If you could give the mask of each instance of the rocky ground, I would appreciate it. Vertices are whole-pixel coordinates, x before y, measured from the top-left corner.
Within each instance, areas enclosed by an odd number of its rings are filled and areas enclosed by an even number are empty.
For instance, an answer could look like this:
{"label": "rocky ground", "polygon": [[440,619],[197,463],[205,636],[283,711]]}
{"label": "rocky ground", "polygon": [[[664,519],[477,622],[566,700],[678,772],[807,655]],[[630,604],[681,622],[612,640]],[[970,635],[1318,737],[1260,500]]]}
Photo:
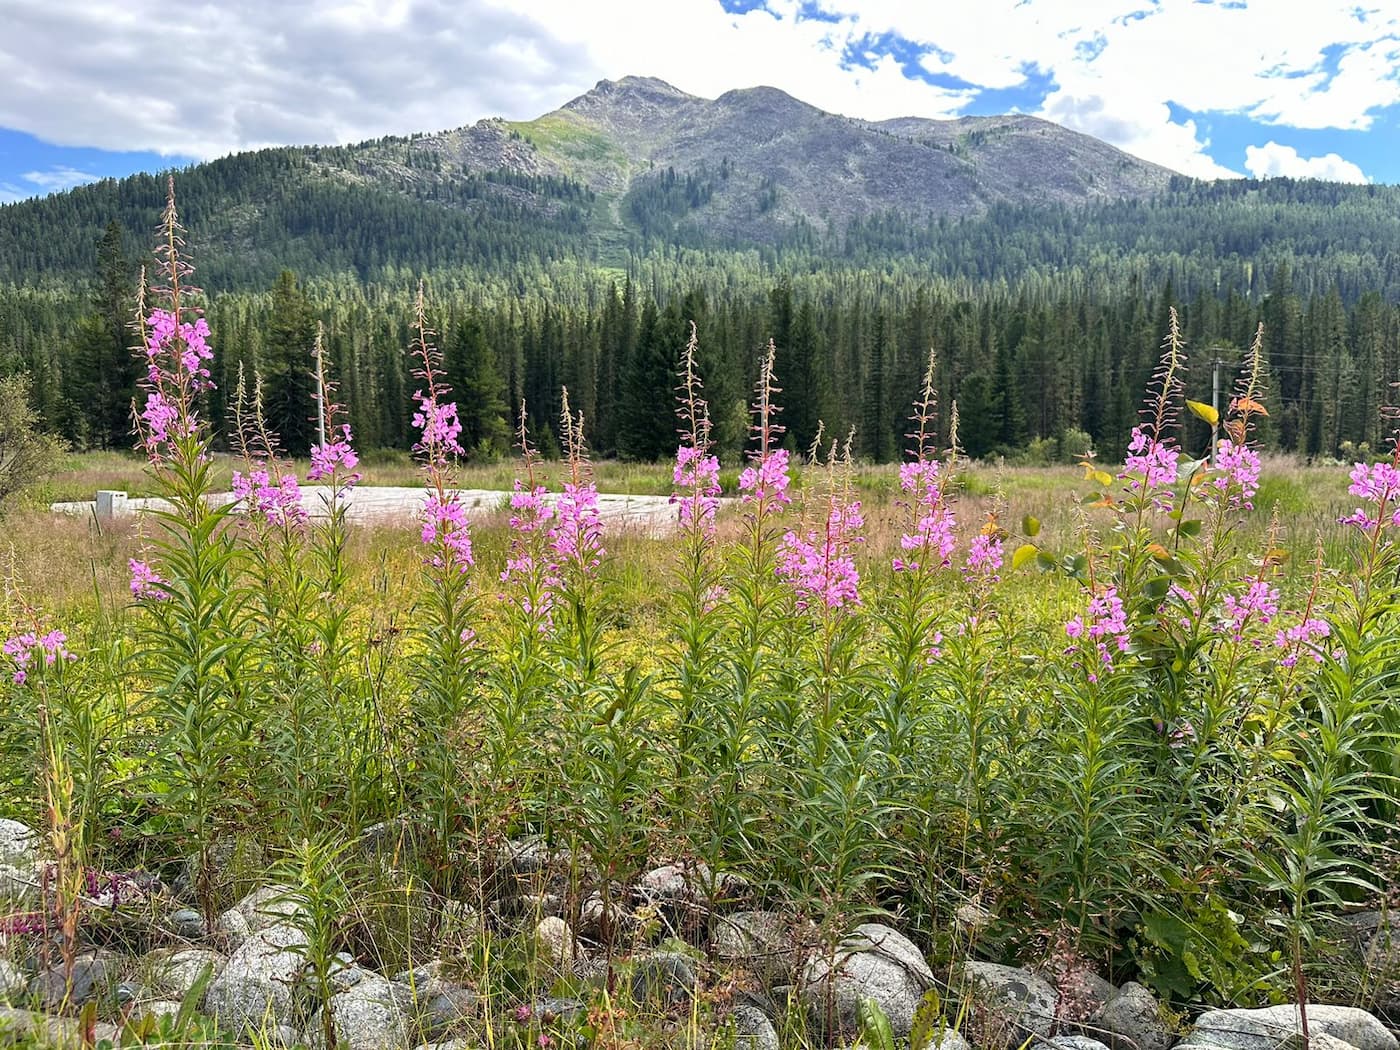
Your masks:
{"label": "rocky ground", "polygon": [[[424,897],[426,923],[412,951],[422,963],[390,975],[320,938],[327,922],[288,886],[262,885],[210,921],[192,906],[188,887],[134,878],[90,885],[84,907],[103,936],[78,946],[69,966],[23,920],[38,913],[45,871],[32,830],[11,820],[0,823],[0,1045],[53,1046],[218,1043],[324,1049],[328,1030],[348,1050],[596,1045],[713,1046],[766,1050],[784,1045],[853,1045],[877,1005],[897,1044],[951,1050],[1172,1050],[1303,1050],[1298,1008],[1290,1003],[1259,1009],[1209,1009],[1186,1021],[1136,982],[1116,986],[1086,970],[1062,974],[970,959],[936,974],[916,944],[890,925],[865,922],[826,950],[815,927],[787,913],[757,908],[743,881],[708,878],[703,868],[659,865],[609,902],[596,894],[567,910],[566,858],[533,843],[512,843],[477,905]],[[1400,1017],[1399,985],[1379,987],[1367,1011],[1351,1005],[1308,1005],[1311,1050],[1400,1050],[1385,1021]],[[524,947],[542,995],[481,978],[462,948],[485,929]],[[1400,923],[1373,911],[1346,919],[1360,967],[1394,974],[1390,945]],[[647,1018],[648,1039],[609,1043],[600,1038],[598,1004],[605,988],[620,1017]],[[611,960],[600,943],[625,941],[635,948]]]}

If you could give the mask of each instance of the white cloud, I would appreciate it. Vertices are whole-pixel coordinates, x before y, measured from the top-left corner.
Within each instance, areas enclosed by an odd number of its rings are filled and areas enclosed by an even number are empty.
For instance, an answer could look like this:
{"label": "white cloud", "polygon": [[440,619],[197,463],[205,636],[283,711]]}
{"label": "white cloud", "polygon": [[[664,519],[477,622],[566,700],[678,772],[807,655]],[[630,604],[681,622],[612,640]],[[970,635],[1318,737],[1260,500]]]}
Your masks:
{"label": "white cloud", "polygon": [[21,178],[46,192],[54,192],[68,189],[98,180],[100,176],[80,171],[69,166],[61,165],[46,171],[30,171],[22,174]]}
{"label": "white cloud", "polygon": [[1256,178],[1282,177],[1319,179],[1347,183],[1366,183],[1370,181],[1359,166],[1332,152],[1320,157],[1303,158],[1294,147],[1270,141],[1261,147],[1252,145],[1246,148],[1245,168]]}
{"label": "white cloud", "polygon": [[799,0],[770,0],[770,9],[729,15],[716,0],[313,0],[168,5],[149,0],[5,0],[6,30],[0,37],[0,123],[58,144],[205,156],[271,144],[352,141],[386,134],[454,127],[491,115],[524,120],[554,108],[599,80],[631,74],[659,76],[692,93],[712,97],[735,87],[770,84],[830,111],[874,119],[903,115],[946,117],[962,113],[977,91],[911,79],[890,55],[876,55],[871,69],[840,64],[846,47],[889,33],[929,49],[917,60],[926,72],[991,89],[1015,89],[1033,66],[1054,80],[1039,113],[1177,170],[1206,177],[1236,174],[1213,160],[1201,129],[1188,119],[1173,120],[1169,102],[1193,111],[1223,111],[1282,126],[1367,129],[1379,108],[1400,102],[1400,2],[1372,0],[1370,11],[1349,0],[1309,0],[1305,17],[1280,17],[1281,0],[1253,0],[1246,6],[1198,0],[1089,0],[1033,4],[1015,0],[980,0],[968,15],[947,4],[912,4],[904,0],[818,0],[841,21],[798,20]]}

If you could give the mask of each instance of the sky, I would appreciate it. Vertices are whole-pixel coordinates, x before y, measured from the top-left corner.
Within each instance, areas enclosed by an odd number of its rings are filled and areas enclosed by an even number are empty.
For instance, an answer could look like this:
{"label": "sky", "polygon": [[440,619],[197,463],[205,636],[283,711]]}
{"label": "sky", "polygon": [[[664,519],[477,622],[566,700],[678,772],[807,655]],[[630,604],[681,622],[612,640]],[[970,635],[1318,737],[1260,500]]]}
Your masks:
{"label": "sky", "polygon": [[353,142],[382,135],[447,129],[492,116],[524,121],[556,108],[604,79],[655,75],[690,93],[712,98],[734,88],[771,85],[829,111],[872,120],[904,115],[943,118],[1017,111],[1049,119],[1182,173],[1203,178],[1295,176],[1354,182],[1400,182],[1400,0],[833,0],[183,0],[0,0],[0,203],[61,190],[95,179],[175,166],[269,145]]}

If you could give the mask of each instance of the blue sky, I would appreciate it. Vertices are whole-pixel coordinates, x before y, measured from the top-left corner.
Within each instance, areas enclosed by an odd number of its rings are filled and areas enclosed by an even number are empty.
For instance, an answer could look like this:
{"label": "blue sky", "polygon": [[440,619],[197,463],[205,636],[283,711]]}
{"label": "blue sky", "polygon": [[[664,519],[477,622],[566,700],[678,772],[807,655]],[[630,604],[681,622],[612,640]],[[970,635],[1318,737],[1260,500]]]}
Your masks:
{"label": "blue sky", "polygon": [[1400,182],[1400,0],[1307,0],[1263,0],[980,0],[974,5],[896,0],[472,0],[246,0],[171,6],[146,0],[5,0],[7,31],[0,35],[0,202],[61,190],[91,179],[163,168],[270,144],[350,142],[385,134],[440,130],[492,116],[525,120],[555,108],[605,78],[651,74],[707,98],[736,87],[771,84],[824,109],[870,120],[909,115],[942,118],[1016,111],[1040,116],[1101,138],[1139,156],[1196,177],[1307,176],[1354,181]]}

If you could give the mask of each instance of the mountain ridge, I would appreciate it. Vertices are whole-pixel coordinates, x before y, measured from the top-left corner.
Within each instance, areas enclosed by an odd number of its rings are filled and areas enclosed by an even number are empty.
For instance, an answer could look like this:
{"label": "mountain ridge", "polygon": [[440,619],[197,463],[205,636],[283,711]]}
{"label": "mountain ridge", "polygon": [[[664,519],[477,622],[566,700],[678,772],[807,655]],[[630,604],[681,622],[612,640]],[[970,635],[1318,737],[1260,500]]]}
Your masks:
{"label": "mountain ridge", "polygon": [[[1153,198],[1180,176],[1050,122],[1016,114],[936,120],[913,116],[873,122],[826,112],[772,86],[735,88],[712,100],[691,95],[654,76],[600,81],[555,110],[525,122],[491,117],[447,131],[384,137],[351,145],[288,147],[238,154],[191,166],[179,174],[181,205],[230,282],[285,266],[355,270],[363,279],[393,261],[496,268],[515,259],[571,257],[614,268],[654,246],[740,249],[808,245],[843,237],[852,222],[876,221],[917,226],[984,215],[997,206],[1072,205]],[[90,273],[91,245],[109,218],[132,230],[153,227],[163,199],[163,180],[139,174],[0,208],[0,279],[29,284],[33,277]]]}

